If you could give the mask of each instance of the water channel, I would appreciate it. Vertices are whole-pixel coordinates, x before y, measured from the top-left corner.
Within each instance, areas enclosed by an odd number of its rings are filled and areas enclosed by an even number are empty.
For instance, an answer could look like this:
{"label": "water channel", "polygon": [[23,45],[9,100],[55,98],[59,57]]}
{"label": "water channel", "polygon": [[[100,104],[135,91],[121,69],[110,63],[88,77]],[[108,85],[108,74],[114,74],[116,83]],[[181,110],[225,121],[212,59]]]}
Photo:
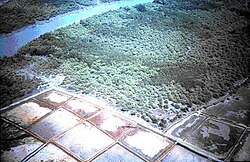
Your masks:
{"label": "water channel", "polygon": [[85,19],[92,16],[101,14],[109,11],[118,9],[121,7],[127,7],[125,6],[131,7],[136,5],[151,2],[154,0],[130,0],[128,1],[121,1],[117,2],[107,3],[100,4],[96,6],[82,9],[57,16],[45,21],[37,21],[35,24],[24,27],[20,29],[9,34],[4,35],[0,35],[0,56],[12,56],[16,54],[19,48],[31,41],[46,33],[51,32],[55,30],[69,25],[74,23],[78,23],[81,19]]}

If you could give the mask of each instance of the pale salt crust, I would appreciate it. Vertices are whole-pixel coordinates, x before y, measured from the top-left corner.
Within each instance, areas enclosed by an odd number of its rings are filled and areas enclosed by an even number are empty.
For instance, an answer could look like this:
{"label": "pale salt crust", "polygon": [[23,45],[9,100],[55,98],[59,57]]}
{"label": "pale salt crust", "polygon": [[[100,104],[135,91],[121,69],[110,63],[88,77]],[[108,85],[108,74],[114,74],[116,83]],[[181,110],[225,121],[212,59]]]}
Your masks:
{"label": "pale salt crust", "polygon": [[100,127],[105,130],[111,131],[113,132],[117,130],[117,128],[118,128],[125,125],[126,123],[120,119],[116,117],[112,117],[108,119],[103,122]]}
{"label": "pale salt crust", "polygon": [[137,148],[138,149],[140,149],[144,154],[148,156],[153,157],[161,150],[165,148],[165,147],[169,145],[169,143],[165,142],[163,137],[158,136],[148,132],[139,132],[133,136],[131,136],[127,137],[126,142],[130,145]]}
{"label": "pale salt crust", "polygon": [[59,95],[55,93],[51,93],[48,97],[45,98],[49,100],[50,100],[50,101],[59,103],[62,102],[66,101],[68,98],[64,96]]}
{"label": "pale salt crust", "polygon": [[97,110],[99,110],[90,104],[85,102],[81,102],[76,100],[72,100],[68,102],[68,105],[72,107],[74,109],[81,109],[85,111],[83,112],[90,113],[97,111]]}

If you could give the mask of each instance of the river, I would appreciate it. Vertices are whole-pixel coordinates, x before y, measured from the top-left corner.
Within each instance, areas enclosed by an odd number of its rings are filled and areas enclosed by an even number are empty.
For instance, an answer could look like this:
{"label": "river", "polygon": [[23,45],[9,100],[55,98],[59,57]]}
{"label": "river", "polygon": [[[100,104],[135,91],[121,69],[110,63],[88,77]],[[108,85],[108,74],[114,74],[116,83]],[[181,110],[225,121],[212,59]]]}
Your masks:
{"label": "river", "polygon": [[12,32],[12,33],[4,35],[0,35],[0,56],[12,56],[16,54],[19,48],[31,41],[46,33],[51,32],[55,30],[69,25],[74,23],[78,23],[81,19],[85,19],[92,16],[101,14],[109,11],[118,9],[121,7],[127,7],[125,6],[131,7],[140,4],[152,2],[154,0],[130,0],[128,1],[121,1],[117,2],[107,3],[100,4],[96,6],[82,9],[66,13],[66,14],[59,15],[48,20],[42,21],[37,21],[35,24],[27,26]]}

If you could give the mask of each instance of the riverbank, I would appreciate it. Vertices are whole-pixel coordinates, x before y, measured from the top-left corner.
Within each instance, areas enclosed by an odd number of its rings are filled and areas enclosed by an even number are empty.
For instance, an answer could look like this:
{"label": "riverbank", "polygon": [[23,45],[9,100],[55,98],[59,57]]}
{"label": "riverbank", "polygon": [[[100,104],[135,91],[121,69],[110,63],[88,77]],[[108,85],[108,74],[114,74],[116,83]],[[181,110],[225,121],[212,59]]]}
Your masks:
{"label": "riverbank", "polygon": [[19,29],[28,25],[31,25],[36,23],[36,21],[40,21],[47,20],[55,16],[76,10],[92,6],[96,6],[100,3],[105,3],[115,1],[115,0],[110,1],[102,0],[57,0],[59,1],[53,0],[17,0],[19,1],[13,0],[7,0],[9,1],[4,1],[0,6],[0,34],[6,34],[18,29]]}
{"label": "riverbank", "polygon": [[11,0],[1,6],[0,11],[1,18],[0,19],[0,32],[1,34],[8,33],[21,28],[28,25],[33,24],[37,21],[45,20],[50,18],[56,15],[61,14],[74,10],[79,9],[79,6],[75,3],[69,0],[56,1],[48,0],[47,1],[21,0],[19,1]]}
{"label": "riverbank", "polygon": [[94,15],[99,15],[106,12],[113,10],[116,10],[120,8],[125,6],[130,7],[134,6],[138,4],[142,4],[150,2],[152,2],[152,0],[129,0],[127,1],[123,1],[107,3],[101,3],[98,5],[85,8],[84,8],[63,14],[58,15],[48,20],[41,21],[37,22],[33,25],[29,25],[24,27],[9,34],[4,35],[0,35],[0,56],[12,56],[16,54],[19,49],[20,48],[29,42],[33,40],[46,33],[52,32],[63,27],[76,23],[77,23],[81,22],[79,21],[85,19]]}
{"label": "riverbank", "polygon": [[[125,7],[83,20],[79,24],[75,24],[44,35],[26,45],[19,51],[18,55],[10,58],[2,58],[1,80],[6,80],[2,83],[6,89],[2,95],[1,105],[5,105],[12,98],[16,98],[15,94],[18,90],[12,89],[7,83],[17,77],[14,72],[34,63],[33,71],[40,76],[63,76],[63,80],[58,86],[81,93],[89,94],[105,100],[116,106],[120,111],[124,111],[142,118],[156,127],[164,129],[180,118],[200,109],[199,105],[203,105],[228,93],[234,93],[237,89],[236,82],[246,78],[250,75],[249,63],[250,59],[249,54],[250,50],[249,21],[248,14],[233,2],[228,3],[204,1],[200,3],[190,2],[182,3],[177,0],[167,4],[150,3],[133,7]],[[34,84],[34,80],[27,77],[20,82],[26,84],[12,84],[17,88],[28,91],[36,87],[39,81]],[[36,56],[46,56],[44,60]],[[12,65],[18,61],[20,65]],[[24,85],[30,85],[29,89]],[[8,97],[8,93],[14,94]]]}

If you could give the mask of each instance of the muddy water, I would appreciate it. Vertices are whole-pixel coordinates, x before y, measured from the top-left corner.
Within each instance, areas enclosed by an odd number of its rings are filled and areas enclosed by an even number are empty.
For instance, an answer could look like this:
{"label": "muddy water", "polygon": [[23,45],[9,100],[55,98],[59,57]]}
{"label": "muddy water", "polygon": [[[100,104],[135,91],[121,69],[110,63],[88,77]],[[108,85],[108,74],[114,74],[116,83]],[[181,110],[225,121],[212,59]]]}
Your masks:
{"label": "muddy water", "polygon": [[54,17],[49,20],[45,21],[37,21],[36,24],[28,26],[18,30],[6,35],[0,35],[0,56],[12,56],[16,54],[19,48],[36,38],[37,38],[41,35],[69,25],[75,23],[79,22],[81,19],[85,19],[94,15],[98,15],[108,11],[119,9],[120,7],[124,7],[129,6],[129,7],[145,3],[151,2],[154,0],[131,0],[129,1],[123,1],[110,3],[100,4],[94,7],[87,8],[60,15]]}

